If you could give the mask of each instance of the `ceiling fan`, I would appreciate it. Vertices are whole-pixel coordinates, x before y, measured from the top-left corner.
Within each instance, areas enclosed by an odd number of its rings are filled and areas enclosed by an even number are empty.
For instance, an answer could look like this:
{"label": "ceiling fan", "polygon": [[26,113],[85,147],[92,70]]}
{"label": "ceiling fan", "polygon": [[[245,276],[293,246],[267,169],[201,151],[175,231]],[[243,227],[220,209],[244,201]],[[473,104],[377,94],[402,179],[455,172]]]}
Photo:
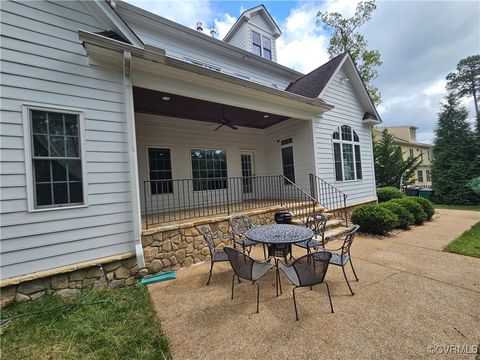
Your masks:
{"label": "ceiling fan", "polygon": [[220,129],[221,127],[226,126],[234,130],[236,130],[239,128],[230,123],[230,121],[226,119],[225,114],[225,109],[226,108],[222,107],[222,118],[219,122],[220,125],[217,126],[214,131],[216,131]]}

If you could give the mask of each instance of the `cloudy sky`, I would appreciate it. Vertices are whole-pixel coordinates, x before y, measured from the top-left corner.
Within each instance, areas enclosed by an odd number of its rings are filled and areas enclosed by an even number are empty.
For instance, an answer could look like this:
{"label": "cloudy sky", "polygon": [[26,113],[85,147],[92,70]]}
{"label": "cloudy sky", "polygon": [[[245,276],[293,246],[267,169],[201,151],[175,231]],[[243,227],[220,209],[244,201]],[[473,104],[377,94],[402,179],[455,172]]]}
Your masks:
{"label": "cloudy sky", "polygon": [[[370,48],[379,49],[384,64],[377,70],[379,75],[375,82],[382,94],[382,103],[378,108],[385,125],[413,124],[418,127],[418,141],[431,142],[441,101],[445,93],[445,76],[454,69],[460,59],[480,52],[480,1],[387,1],[377,1],[377,8],[371,20],[360,29],[368,41]],[[328,60],[327,47],[330,35],[315,23],[317,10],[337,11],[348,17],[354,13],[356,0],[328,0],[319,2],[291,1],[267,1],[263,2],[283,31],[282,35],[277,41],[279,63],[303,72],[311,71]],[[208,27],[215,26],[220,38],[224,36],[243,10],[256,6],[262,2],[242,1],[161,1],[127,0],[132,4],[192,28],[200,20]],[[468,99],[464,101],[470,111],[473,123],[473,99]]]}

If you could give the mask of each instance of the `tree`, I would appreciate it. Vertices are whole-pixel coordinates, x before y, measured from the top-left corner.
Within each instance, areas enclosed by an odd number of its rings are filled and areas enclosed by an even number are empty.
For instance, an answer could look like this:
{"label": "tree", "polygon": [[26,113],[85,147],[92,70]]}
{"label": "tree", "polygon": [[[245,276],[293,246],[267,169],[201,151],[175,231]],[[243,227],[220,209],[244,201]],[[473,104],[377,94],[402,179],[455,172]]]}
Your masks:
{"label": "tree", "polygon": [[432,186],[434,190],[434,201],[438,203],[462,205],[473,205],[480,204],[480,198],[468,185],[469,180],[480,174],[480,145],[475,141],[476,137],[467,120],[468,116],[468,110],[459,104],[459,100],[453,93],[448,94],[439,114],[439,118],[435,133],[436,137],[434,141],[433,150],[432,177]]}
{"label": "tree", "polygon": [[371,19],[372,14],[376,7],[375,0],[358,3],[355,13],[351,18],[345,18],[340,14],[335,12],[331,13],[319,11],[317,15],[317,21],[323,24],[323,28],[327,30],[334,30],[329,43],[328,50],[330,58],[337,56],[348,51],[350,54],[358,69],[361,77],[366,86],[371,98],[376,106],[381,102],[381,96],[379,90],[371,83],[377,76],[376,67],[382,64],[381,57],[378,50],[367,50],[367,42],[364,36],[357,31],[359,27]]}
{"label": "tree", "polygon": [[393,186],[398,188],[402,184],[407,184],[413,181],[415,172],[422,161],[421,156],[413,157],[408,157],[405,161],[401,147],[394,143],[393,136],[385,129],[382,133],[382,135],[378,140],[375,136],[373,144],[375,167],[376,183],[378,187]]}
{"label": "tree", "polygon": [[461,60],[457,65],[457,71],[447,75],[447,89],[459,97],[468,97],[473,96],[476,114],[476,129],[478,134],[480,134],[480,111],[479,107],[480,95],[480,55],[473,55]]}

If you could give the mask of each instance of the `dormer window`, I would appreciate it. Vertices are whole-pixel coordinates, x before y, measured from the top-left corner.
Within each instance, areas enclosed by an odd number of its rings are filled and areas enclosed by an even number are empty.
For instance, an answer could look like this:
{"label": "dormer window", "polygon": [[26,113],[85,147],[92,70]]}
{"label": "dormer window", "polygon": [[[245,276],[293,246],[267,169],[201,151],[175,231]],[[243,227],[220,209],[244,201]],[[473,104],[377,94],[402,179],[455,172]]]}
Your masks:
{"label": "dormer window", "polygon": [[263,56],[261,54],[261,38],[260,34],[254,31],[252,31],[252,52],[257,55],[259,56]]}
{"label": "dormer window", "polygon": [[262,36],[258,33],[254,31],[252,31],[252,52],[257,55],[263,57],[272,61],[271,43],[271,39],[267,37],[263,36]]}
{"label": "dormer window", "polygon": [[271,40],[268,38],[264,36],[263,37],[263,57],[266,58],[270,60],[272,59],[271,48]]}

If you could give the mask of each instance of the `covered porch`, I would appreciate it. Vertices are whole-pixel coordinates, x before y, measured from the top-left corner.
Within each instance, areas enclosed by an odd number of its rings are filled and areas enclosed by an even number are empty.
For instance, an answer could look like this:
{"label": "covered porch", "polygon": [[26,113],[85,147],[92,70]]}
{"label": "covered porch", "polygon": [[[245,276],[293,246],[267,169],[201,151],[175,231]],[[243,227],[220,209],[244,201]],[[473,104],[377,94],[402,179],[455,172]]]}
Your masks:
{"label": "covered porch", "polygon": [[143,229],[189,222],[209,217],[238,214],[256,210],[290,209],[299,215],[313,211],[313,201],[309,197],[310,191],[309,174],[314,172],[314,152],[311,120],[297,119],[268,112],[203,100],[162,91],[133,87],[142,223]]}

